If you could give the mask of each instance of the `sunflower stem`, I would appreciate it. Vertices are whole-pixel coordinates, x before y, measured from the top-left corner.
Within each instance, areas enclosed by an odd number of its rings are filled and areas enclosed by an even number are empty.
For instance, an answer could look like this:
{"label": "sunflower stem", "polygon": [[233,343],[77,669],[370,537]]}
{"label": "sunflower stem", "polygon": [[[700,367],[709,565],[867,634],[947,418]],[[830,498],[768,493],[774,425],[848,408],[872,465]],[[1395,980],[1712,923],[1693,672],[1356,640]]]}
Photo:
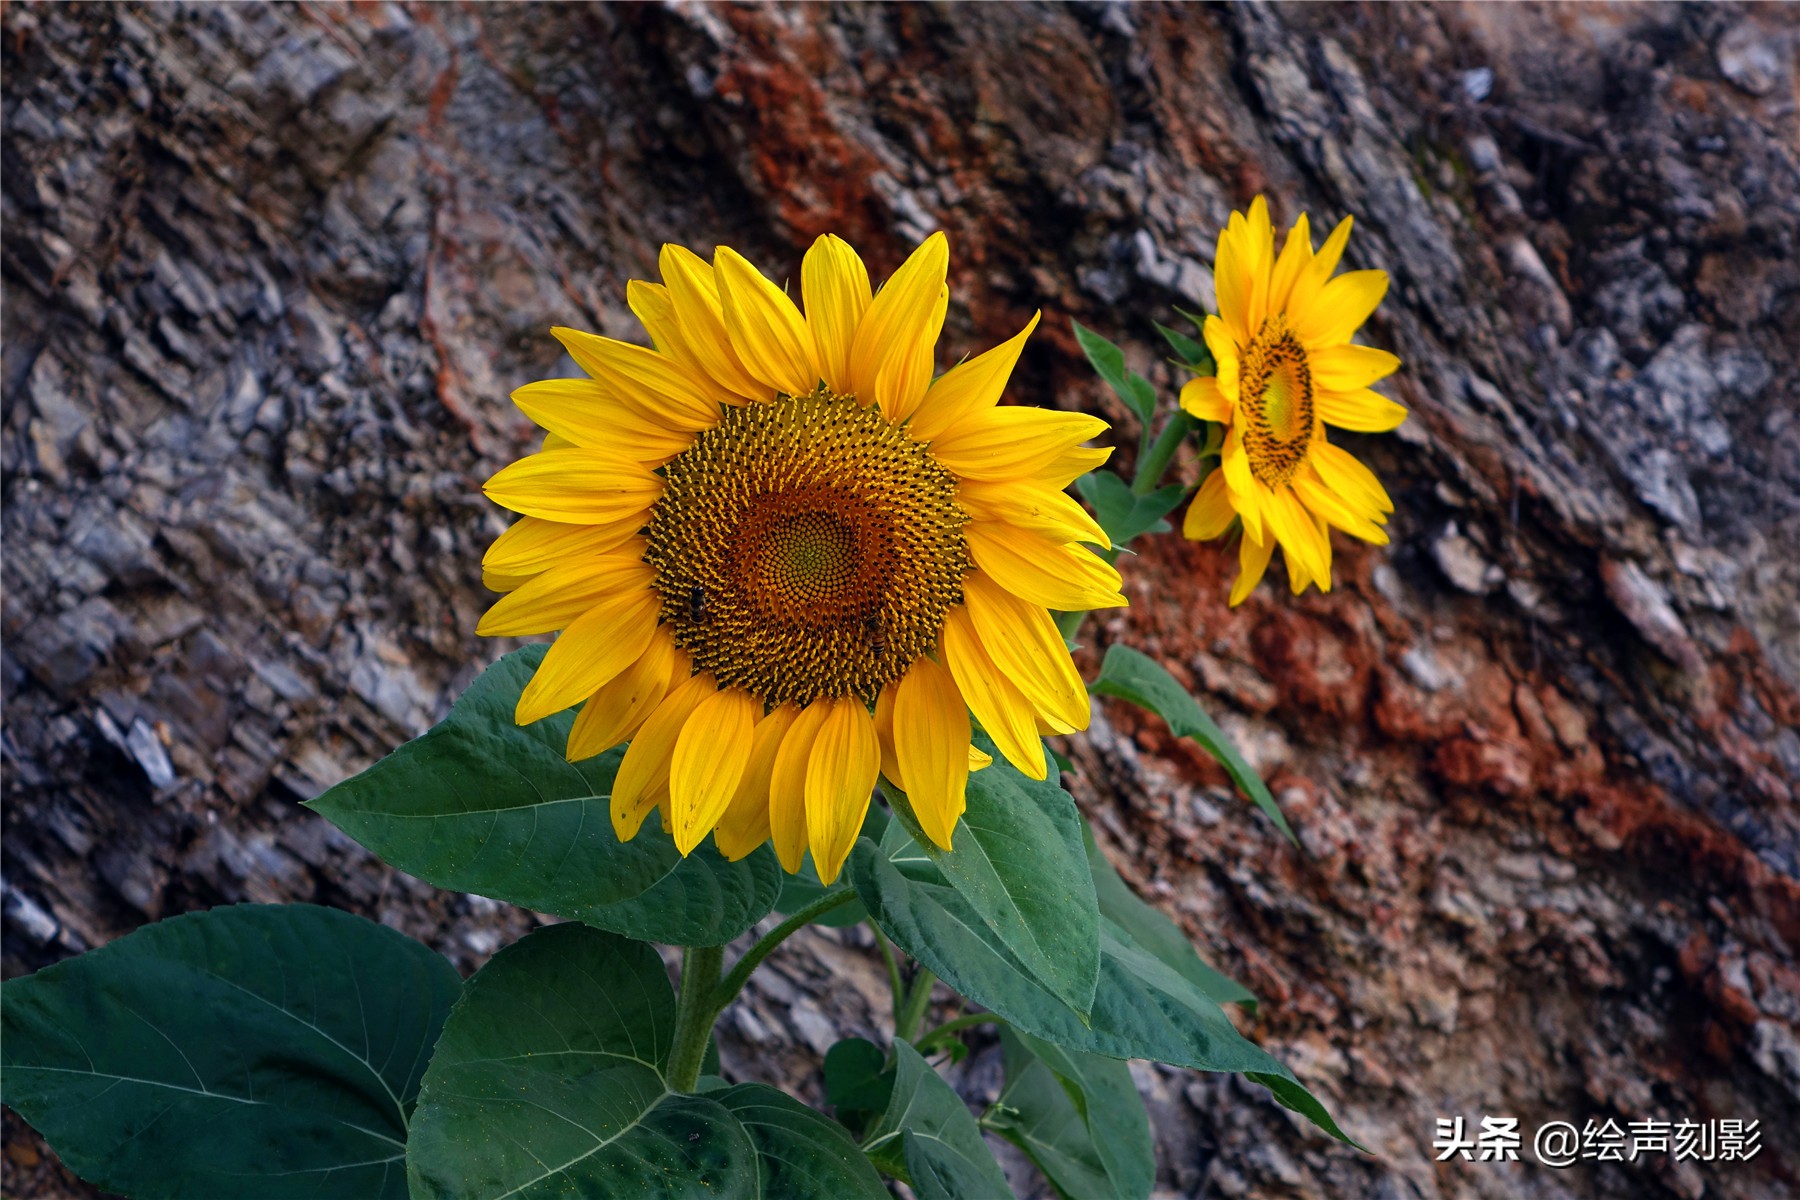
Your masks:
{"label": "sunflower stem", "polygon": [[1195,427],[1195,420],[1184,411],[1177,409],[1164,426],[1146,454],[1141,456],[1134,477],[1131,490],[1137,495],[1147,495],[1161,485],[1164,474],[1184,440]]}
{"label": "sunflower stem", "polygon": [[824,914],[847,903],[855,897],[854,889],[845,887],[825,894],[795,912],[756,942],[733,966],[714,991],[714,1017],[735,999],[756,967],[786,938]]}
{"label": "sunflower stem", "polygon": [[929,1006],[932,989],[937,978],[933,972],[920,964],[896,1019],[896,1037],[909,1042],[913,1040],[914,1033],[921,1022]]}
{"label": "sunflower stem", "polygon": [[715,1002],[716,989],[723,960],[723,947],[687,947],[683,953],[683,965],[673,1041],[667,1069],[667,1083],[671,1090],[680,1093],[690,1093],[696,1088],[712,1027],[720,1008]]}

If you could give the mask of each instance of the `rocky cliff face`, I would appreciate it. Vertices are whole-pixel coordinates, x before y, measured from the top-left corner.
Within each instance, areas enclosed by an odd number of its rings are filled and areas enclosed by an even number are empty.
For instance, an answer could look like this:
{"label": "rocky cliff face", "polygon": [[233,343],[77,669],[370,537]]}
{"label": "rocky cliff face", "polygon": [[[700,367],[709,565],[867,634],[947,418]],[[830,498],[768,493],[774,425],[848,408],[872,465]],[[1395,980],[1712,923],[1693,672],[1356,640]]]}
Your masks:
{"label": "rocky cliff face", "polygon": [[[1292,1064],[1374,1156],[1331,1145],[1234,1080],[1144,1070],[1169,1192],[1256,1197],[1774,1196],[1796,1186],[1800,1093],[1800,370],[1800,183],[1793,10],[1742,6],[826,6],[9,5],[4,9],[5,973],[18,974],[177,911],[233,900],[309,899],[354,908],[427,938],[468,970],[533,918],[392,874],[296,804],[424,728],[500,646],[475,640],[480,549],[504,525],[476,485],[526,443],[509,388],[558,369],[553,322],[633,337],[624,281],[652,275],[660,242],[731,243],[779,271],[821,230],[845,234],[882,274],[933,227],[954,247],[946,362],[1047,315],[1014,383],[1019,397],[1108,415],[1127,447],[1136,429],[1080,362],[1068,318],[1108,331],[1172,394],[1149,321],[1210,297],[1212,238],[1231,207],[1267,191],[1278,218],[1358,216],[1349,258],[1395,280],[1368,337],[1406,360],[1392,390],[1415,414],[1395,437],[1352,439],[1397,499],[1391,548],[1339,544],[1337,587],[1293,600],[1275,577],[1239,611],[1224,608],[1232,556],[1164,538],[1125,567],[1133,607],[1088,627],[1091,642],[1128,639],[1187,676],[1271,781],[1304,847],[1289,849],[1208,763],[1133,709],[1101,705],[1072,785],[1125,874],[1265,999],[1253,1031]],[[817,1057],[838,1033],[881,1031],[880,976],[855,936],[817,933],[785,947],[724,1031],[728,1069],[816,1089]],[[1747,1163],[1433,1164],[1435,1117],[1761,1119],[1763,1153]],[[85,1194],[9,1114],[6,1188],[15,1195]],[[977,1053],[962,1080],[972,1099],[997,1082],[993,1054]]]}

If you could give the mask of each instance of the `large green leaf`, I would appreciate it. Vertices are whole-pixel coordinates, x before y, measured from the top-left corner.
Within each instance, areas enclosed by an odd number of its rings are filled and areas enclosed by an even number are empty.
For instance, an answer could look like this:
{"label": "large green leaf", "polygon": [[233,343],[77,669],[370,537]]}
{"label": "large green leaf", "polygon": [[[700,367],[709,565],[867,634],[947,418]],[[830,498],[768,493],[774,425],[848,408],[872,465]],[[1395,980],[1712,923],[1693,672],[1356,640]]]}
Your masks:
{"label": "large green leaf", "polygon": [[886,1200],[888,1193],[873,1165],[840,1125],[776,1089],[760,1084],[742,1084],[709,1095],[733,1114],[745,1130],[758,1156],[759,1196],[772,1200]]}
{"label": "large green leaf", "polygon": [[1021,1148],[1065,1197],[1075,1200],[1143,1200],[1149,1196],[1155,1177],[1154,1150],[1147,1115],[1126,1063],[1117,1059],[1070,1050],[1002,1025],[1001,1036],[1007,1084],[982,1124]]}
{"label": "large green leaf", "polygon": [[576,1196],[751,1197],[757,1194],[756,1151],[738,1119],[715,1097],[671,1094],[662,1075],[673,1037],[675,999],[661,960],[650,946],[575,923],[540,929],[499,953],[469,981],[450,1016],[423,1084],[406,1153],[413,1197],[540,1200]]}
{"label": "large green leaf", "polygon": [[1088,686],[1092,692],[1129,701],[1162,717],[1176,735],[1192,738],[1219,762],[1238,785],[1294,844],[1299,844],[1263,780],[1252,770],[1224,733],[1172,675],[1153,659],[1127,646],[1116,643],[1108,648],[1099,677]]}
{"label": "large green leaf", "polygon": [[1095,517],[1115,547],[1124,547],[1141,534],[1166,531],[1171,527],[1163,519],[1180,504],[1189,491],[1183,484],[1171,484],[1142,495],[1135,493],[1118,474],[1106,470],[1095,470],[1077,479],[1077,488],[1093,508]]}
{"label": "large green leaf", "polygon": [[[920,832],[904,795],[884,781],[898,818],[947,883],[961,893],[971,909],[1044,987],[1075,1011],[1085,1015],[1092,1003],[1099,969],[1098,935],[1099,911],[1083,844],[1080,818],[1070,794],[1055,783],[1029,779],[996,753],[994,763],[968,778],[965,812],[953,835],[953,850],[942,851]],[[982,749],[994,754],[993,743],[983,733],[975,739]]]}
{"label": "large green leaf", "polygon": [[891,1173],[906,1180],[923,1200],[993,1200],[1014,1195],[986,1144],[979,1126],[959,1096],[909,1043],[897,1039],[894,1043],[896,1073],[889,1106],[863,1145],[866,1152]]}
{"label": "large green leaf", "polygon": [[1166,915],[1144,902],[1130,889],[1098,847],[1084,821],[1083,831],[1087,854],[1102,915],[1123,929],[1137,944],[1188,979],[1200,992],[1219,1004],[1240,1003],[1253,1012],[1257,1001],[1252,991],[1206,964],[1176,924]]}
{"label": "large green leaf", "polygon": [[1024,969],[954,888],[928,879],[913,878],[867,839],[859,843],[851,858],[852,880],[877,924],[895,944],[928,967],[968,999],[1004,1017],[1017,1028],[1059,1045],[1118,1058],[1145,1058],[1204,1070],[1240,1072],[1272,1089],[1281,1102],[1302,1112],[1336,1137],[1344,1137],[1330,1117],[1299,1088],[1276,1087],[1267,1080],[1292,1081],[1291,1072],[1238,1032],[1215,1001],[1184,975],[1145,950],[1118,924],[1102,916],[1100,975],[1089,1023],[1050,993]]}
{"label": "large green leaf", "polygon": [[769,911],[780,892],[780,868],[767,845],[738,863],[729,863],[707,842],[684,859],[654,818],[627,844],[617,840],[610,821],[610,792],[621,749],[572,765],[562,754],[573,718],[568,712],[521,728],[513,722],[514,707],[545,649],[534,645],[508,655],[478,677],[439,726],[311,802],[312,806],[390,864],[439,887],[487,896],[646,940],[681,945],[714,945],[735,939]]}
{"label": "large green leaf", "polygon": [[221,1196],[305,1200],[375,1196],[398,1200],[406,1195],[404,1162],[408,1111],[461,981],[452,966],[430,949],[386,927],[344,912],[308,905],[241,905],[171,918],[0,988],[0,1060],[4,1065],[4,1100],[40,1131],[70,1169],[101,1188],[140,1197]]}

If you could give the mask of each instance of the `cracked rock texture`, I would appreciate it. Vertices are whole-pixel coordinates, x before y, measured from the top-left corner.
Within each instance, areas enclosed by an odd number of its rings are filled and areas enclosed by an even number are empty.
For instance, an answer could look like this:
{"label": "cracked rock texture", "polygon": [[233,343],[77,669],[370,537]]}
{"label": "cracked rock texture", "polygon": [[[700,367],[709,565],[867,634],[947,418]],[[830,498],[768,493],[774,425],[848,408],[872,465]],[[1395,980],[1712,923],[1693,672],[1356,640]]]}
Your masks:
{"label": "cracked rock texture", "polygon": [[[389,921],[471,969],[536,918],[393,874],[297,804],[428,725],[501,645],[475,640],[481,548],[504,524],[477,484],[529,442],[509,388],[566,369],[546,328],[560,322],[636,338],[622,295],[666,241],[736,245],[781,276],[819,231],[845,234],[883,275],[931,228],[950,232],[954,296],[940,367],[1047,313],[1015,379],[1015,397],[1109,416],[1128,462],[1137,429],[1079,359],[1068,318],[1108,332],[1171,394],[1150,321],[1211,298],[1212,238],[1231,208],[1267,191],[1278,219],[1358,217],[1350,261],[1391,271],[1393,290],[1366,335],[1407,362],[1389,389],[1414,415],[1395,437],[1343,439],[1384,477],[1398,505],[1390,548],[1339,543],[1337,587],[1294,600],[1278,577],[1229,612],[1230,550],[1158,539],[1124,567],[1134,607],[1089,624],[1092,647],[1128,638],[1189,681],[1267,776],[1301,838],[1296,852],[1158,721],[1108,702],[1072,753],[1072,787],[1127,877],[1266,1000],[1249,1029],[1293,1065],[1372,1154],[1332,1144],[1235,1079],[1140,1068],[1168,1196],[1775,1198],[1800,1188],[1800,808],[1800,224],[1795,9],[1740,6],[485,6],[298,4],[8,5],[4,8],[4,971],[11,977],[176,912],[240,899],[324,901]],[[818,1093],[818,1059],[834,1035],[883,1035],[882,972],[854,931],[802,935],[776,956],[722,1030],[727,1070]],[[1566,1120],[1758,1118],[1764,1150],[1752,1163],[1435,1164],[1435,1118]],[[4,1164],[10,1196],[91,1195],[9,1114]],[[957,1079],[973,1102],[998,1086],[992,1046],[979,1043]],[[1022,1193],[1046,1189],[1011,1159]]]}

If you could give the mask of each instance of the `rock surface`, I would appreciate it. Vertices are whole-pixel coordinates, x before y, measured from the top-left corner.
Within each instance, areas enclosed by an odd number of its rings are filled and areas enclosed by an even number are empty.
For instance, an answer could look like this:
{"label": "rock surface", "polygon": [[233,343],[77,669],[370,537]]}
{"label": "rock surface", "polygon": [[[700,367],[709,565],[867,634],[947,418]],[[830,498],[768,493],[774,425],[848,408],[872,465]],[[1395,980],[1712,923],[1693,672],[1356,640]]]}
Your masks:
{"label": "rock surface", "polygon": [[[1266,1000],[1251,1031],[1289,1061],[1373,1154],[1332,1145],[1235,1080],[1144,1068],[1167,1195],[1406,1197],[1772,1197],[1797,1188],[1800,1085],[1800,216],[1793,10],[1777,6],[542,6],[314,4],[6,5],[4,79],[4,972],[11,977],[176,912],[236,900],[317,900],[377,916],[473,967],[536,918],[396,875],[296,805],[428,725],[500,646],[475,640],[481,548],[504,524],[477,484],[527,443],[509,388],[560,370],[552,323],[636,336],[622,294],[667,241],[732,244],[781,273],[819,231],[840,231],[884,274],[931,228],[951,234],[954,296],[941,366],[1047,313],[1015,381],[1017,397],[1106,414],[1127,457],[1137,430],[1079,360],[1068,318],[1111,333],[1170,392],[1149,321],[1211,298],[1212,237],[1231,208],[1266,190],[1278,217],[1357,215],[1350,263],[1390,270],[1394,287],[1367,336],[1406,360],[1390,391],[1415,414],[1396,437],[1349,438],[1397,499],[1391,548],[1339,544],[1337,587],[1294,600],[1276,575],[1240,610],[1225,608],[1233,554],[1161,539],[1125,568],[1133,607],[1088,626],[1089,642],[1132,641],[1188,679],[1268,775],[1303,844],[1289,849],[1203,758],[1131,708],[1101,706],[1072,784],[1124,874]],[[854,931],[803,935],[775,956],[722,1031],[727,1068],[817,1094],[819,1054],[835,1034],[883,1035],[882,974]],[[1434,1164],[1435,1118],[1761,1119],[1764,1150],[1752,1163]],[[8,1114],[4,1190],[18,1196],[90,1195]],[[960,1076],[972,1100],[998,1083],[990,1046]],[[1023,1195],[1045,1188],[1015,1161]]]}

